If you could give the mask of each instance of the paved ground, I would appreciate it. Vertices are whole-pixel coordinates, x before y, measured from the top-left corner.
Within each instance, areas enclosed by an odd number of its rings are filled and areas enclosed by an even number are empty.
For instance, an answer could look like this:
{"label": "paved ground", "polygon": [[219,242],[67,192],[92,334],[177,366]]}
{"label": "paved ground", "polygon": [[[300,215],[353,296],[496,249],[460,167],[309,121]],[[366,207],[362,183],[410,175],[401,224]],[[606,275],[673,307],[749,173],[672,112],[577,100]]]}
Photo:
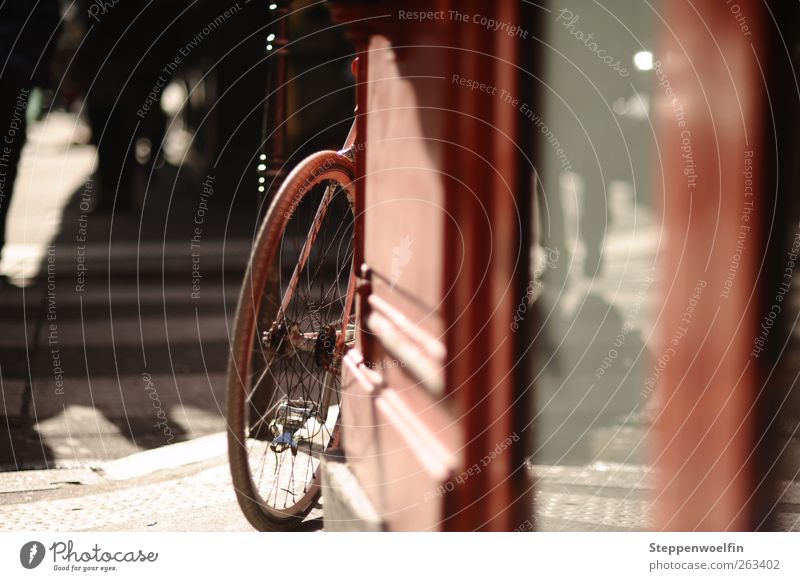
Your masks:
{"label": "paved ground", "polygon": [[[224,451],[224,438],[219,435],[136,454],[110,463],[90,462],[57,469],[0,473],[0,519],[2,530],[9,531],[35,530],[40,531],[248,531],[252,529],[242,516],[234,497]],[[186,462],[186,456],[193,452],[198,462]]]}
{"label": "paved ground", "polygon": [[[56,531],[172,531],[253,531],[242,515],[236,502],[227,462],[225,434],[220,433],[135,454],[109,462],[62,463],[60,468],[0,473],[0,530],[9,531],[39,530]],[[322,510],[314,509],[300,530],[313,531],[322,529]]]}
{"label": "paved ground", "polygon": [[[240,513],[234,497],[224,451],[224,436],[220,434],[136,454],[110,463],[90,463],[57,469],[0,473],[0,531],[42,530],[55,531],[238,531],[252,530]],[[652,474],[645,468],[598,463],[589,467],[532,467],[537,483],[534,515],[522,528],[550,531],[631,531],[648,529],[651,501],[656,493],[652,485]],[[800,483],[784,483],[776,524],[778,530],[800,531]],[[302,531],[322,530],[321,510],[314,510],[305,522]]]}
{"label": "paved ground", "polygon": [[[535,522],[537,530],[552,531],[628,531],[649,530],[652,504],[658,493],[654,485],[652,471],[644,467],[599,462],[589,466],[581,467],[559,466],[535,466],[533,469],[537,479],[537,489],[535,495]],[[775,530],[800,532],[800,483],[783,481],[779,486],[781,500],[776,508]]]}

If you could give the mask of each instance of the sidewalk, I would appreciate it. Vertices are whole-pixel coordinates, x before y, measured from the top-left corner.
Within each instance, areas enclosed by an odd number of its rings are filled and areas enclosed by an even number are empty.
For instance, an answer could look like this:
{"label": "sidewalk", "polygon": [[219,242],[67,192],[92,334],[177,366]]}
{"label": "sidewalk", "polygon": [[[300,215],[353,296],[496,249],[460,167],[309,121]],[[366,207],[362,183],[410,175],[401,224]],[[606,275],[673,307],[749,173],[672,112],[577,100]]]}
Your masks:
{"label": "sidewalk", "polygon": [[[236,501],[227,461],[225,434],[216,434],[132,455],[110,462],[84,462],[50,470],[11,472],[0,473],[0,531],[81,531],[164,532],[201,531],[231,532],[253,530],[242,514]],[[310,531],[322,529],[321,510],[314,510],[306,520],[302,530]]]}
{"label": "sidewalk", "polygon": [[[225,434],[217,434],[195,440],[135,454],[113,462],[80,464],[52,470],[0,473],[0,525],[2,531],[46,530],[65,531],[253,531],[240,512],[235,499],[225,452]],[[532,466],[531,470],[536,482],[534,515],[520,526],[520,530],[561,531],[635,531],[649,529],[652,500],[657,493],[652,484],[652,472],[642,467],[598,463],[587,467]],[[800,532],[800,483],[783,483],[784,489],[776,520],[776,530]],[[314,510],[305,521],[303,531],[322,530],[322,510]]]}
{"label": "sidewalk", "polygon": [[141,452],[113,462],[88,462],[73,466],[47,470],[0,473],[0,489],[5,491],[0,500],[0,526],[4,531],[198,531],[248,531],[253,530],[243,517],[235,500],[227,464],[224,435],[220,434],[145,452]]}
{"label": "sidewalk", "polygon": [[[534,522],[537,530],[552,531],[636,531],[650,530],[653,501],[657,496],[653,471],[642,466],[598,462],[592,465],[583,467],[561,466],[534,466],[533,471],[537,478],[535,497],[536,515]],[[781,498],[776,507],[775,531],[800,532],[800,483],[784,481],[780,484]]]}

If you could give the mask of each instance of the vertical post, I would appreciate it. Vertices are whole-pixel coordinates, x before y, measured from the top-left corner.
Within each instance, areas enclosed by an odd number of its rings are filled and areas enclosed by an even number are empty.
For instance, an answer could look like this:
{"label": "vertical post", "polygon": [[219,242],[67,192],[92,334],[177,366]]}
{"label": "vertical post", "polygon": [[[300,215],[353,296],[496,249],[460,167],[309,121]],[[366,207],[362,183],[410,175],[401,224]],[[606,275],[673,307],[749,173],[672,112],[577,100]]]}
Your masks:
{"label": "vertical post", "polygon": [[661,344],[656,348],[654,372],[649,376],[656,393],[654,446],[652,456],[660,485],[656,500],[655,527],[661,530],[754,530],[764,524],[769,507],[759,471],[763,427],[757,413],[761,383],[758,363],[751,355],[759,317],[759,277],[767,233],[761,226],[772,211],[766,177],[770,165],[764,141],[766,115],[765,82],[760,63],[767,62],[765,31],[768,8],[758,0],[738,0],[738,7],[747,19],[747,31],[724,3],[677,0],[666,3],[657,63],[654,107],[659,132],[663,218],[666,237],[663,247],[663,310],[657,313]]}
{"label": "vertical post", "polygon": [[[448,89],[452,110],[461,113],[446,117],[446,133],[458,146],[446,149],[445,174],[459,176],[446,188],[446,207],[453,219],[445,227],[446,247],[463,246],[464,264],[457,263],[458,253],[450,250],[445,259],[445,287],[453,289],[444,303],[446,321],[452,322],[446,337],[449,358],[446,370],[446,388],[458,412],[464,438],[464,471],[479,466],[478,474],[446,496],[444,530],[512,531],[530,520],[533,508],[532,489],[525,466],[530,408],[529,377],[520,356],[531,342],[525,329],[512,330],[515,310],[524,298],[529,278],[530,217],[532,199],[531,167],[527,160],[533,135],[520,120],[519,111],[504,101],[502,95],[511,95],[520,102],[531,103],[528,54],[517,38],[455,23],[449,29],[453,50],[447,75],[457,74],[500,89],[494,92],[464,92],[451,85]],[[531,28],[530,7],[522,3],[500,2],[490,5],[475,1],[450,4],[465,14],[481,14],[497,21]],[[508,445],[507,452],[496,453]],[[487,160],[483,166],[476,158]]]}
{"label": "vertical post", "polygon": [[[270,20],[264,36],[264,49],[267,54],[267,77],[262,126],[262,149],[257,162],[258,191],[256,213],[263,217],[274,196],[282,183],[286,173],[285,166],[287,158],[287,136],[286,123],[287,111],[288,49],[289,37],[288,16],[291,11],[291,0],[276,0],[268,4]],[[267,283],[259,314],[257,340],[263,332],[269,330],[277,315],[280,302],[280,273],[275,271]],[[264,379],[256,392],[251,395],[250,419],[264,418],[269,401],[270,395],[274,390],[274,379],[269,377]],[[254,437],[266,437],[266,422],[260,422],[255,428]]]}
{"label": "vertical post", "polygon": [[267,29],[264,42],[268,60],[266,94],[264,103],[262,152],[259,157],[257,171],[259,186],[259,210],[264,211],[282,182],[286,172],[285,167],[287,156],[287,131],[286,127],[288,66],[289,20],[288,16],[291,12],[291,0],[277,0],[269,5],[271,22]]}

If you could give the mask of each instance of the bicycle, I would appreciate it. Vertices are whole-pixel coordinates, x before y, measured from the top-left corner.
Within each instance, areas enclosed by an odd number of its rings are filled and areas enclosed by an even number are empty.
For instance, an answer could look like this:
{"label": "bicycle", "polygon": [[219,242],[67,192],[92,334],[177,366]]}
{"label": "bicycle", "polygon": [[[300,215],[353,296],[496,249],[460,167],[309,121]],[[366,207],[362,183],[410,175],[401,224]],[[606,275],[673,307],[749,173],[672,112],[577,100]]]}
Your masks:
{"label": "bicycle", "polygon": [[341,151],[320,151],[303,160],[286,178],[274,198],[263,221],[252,252],[240,294],[228,371],[228,454],[237,500],[248,521],[258,530],[290,530],[297,527],[320,501],[320,454],[338,445],[342,358],[354,343],[355,325],[352,319],[356,281],[353,266],[355,122]]}

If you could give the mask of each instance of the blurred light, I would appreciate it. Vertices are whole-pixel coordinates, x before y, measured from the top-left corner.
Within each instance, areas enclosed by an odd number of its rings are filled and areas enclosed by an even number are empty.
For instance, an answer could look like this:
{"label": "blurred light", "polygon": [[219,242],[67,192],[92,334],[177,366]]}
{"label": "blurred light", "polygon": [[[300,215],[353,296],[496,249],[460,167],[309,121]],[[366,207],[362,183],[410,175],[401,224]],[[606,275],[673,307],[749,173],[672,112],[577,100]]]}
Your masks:
{"label": "blurred light", "polygon": [[628,102],[624,97],[619,97],[612,103],[612,107],[613,111],[619,115],[626,115],[629,109]]}
{"label": "blurred light", "polygon": [[638,119],[647,119],[649,115],[649,95],[645,93],[637,93],[632,95],[628,101],[628,109],[629,107],[628,115],[633,118]]}
{"label": "blurred light", "polygon": [[258,191],[260,192],[264,192],[265,190],[264,186],[259,186]]}
{"label": "blurred light", "polygon": [[163,112],[170,116],[174,116],[178,114],[181,109],[184,105],[188,97],[188,93],[184,84],[178,81],[172,81],[165,87],[160,100],[160,106]]}
{"label": "blurred light", "polygon": [[267,51],[271,51],[273,47],[272,44],[267,44],[266,49]]}
{"label": "blurred light", "polygon": [[637,68],[642,71],[651,70],[653,67],[653,54],[648,51],[640,51],[635,54],[633,58],[634,63]]}
{"label": "blurred light", "polygon": [[258,171],[265,171],[266,169],[266,165],[264,164],[259,164],[257,167]]}
{"label": "blurred light", "polygon": [[264,160],[266,160],[266,156],[265,154],[261,154],[259,158],[259,159],[263,161]]}
{"label": "blurred light", "polygon": [[194,134],[184,128],[182,120],[179,116],[170,124],[163,142],[163,151],[165,160],[175,166],[179,166],[184,162],[193,141]]}
{"label": "blurred light", "polygon": [[276,34],[272,33],[268,35],[266,40],[269,41],[273,41],[275,39],[275,35]]}
{"label": "blurred light", "polygon": [[149,139],[142,137],[136,140],[134,150],[135,157],[138,163],[143,164],[147,163],[151,159],[152,145]]}
{"label": "blurred light", "polygon": [[273,3],[269,5],[269,9],[271,10],[275,10],[277,8],[277,4]]}
{"label": "blurred light", "polygon": [[262,177],[259,177],[259,183],[265,183],[265,179],[262,175]]}
{"label": "blurred light", "polygon": [[646,93],[640,93],[636,92],[627,98],[623,97],[617,98],[612,104],[612,109],[616,114],[634,119],[647,119],[649,115],[649,95]]}

